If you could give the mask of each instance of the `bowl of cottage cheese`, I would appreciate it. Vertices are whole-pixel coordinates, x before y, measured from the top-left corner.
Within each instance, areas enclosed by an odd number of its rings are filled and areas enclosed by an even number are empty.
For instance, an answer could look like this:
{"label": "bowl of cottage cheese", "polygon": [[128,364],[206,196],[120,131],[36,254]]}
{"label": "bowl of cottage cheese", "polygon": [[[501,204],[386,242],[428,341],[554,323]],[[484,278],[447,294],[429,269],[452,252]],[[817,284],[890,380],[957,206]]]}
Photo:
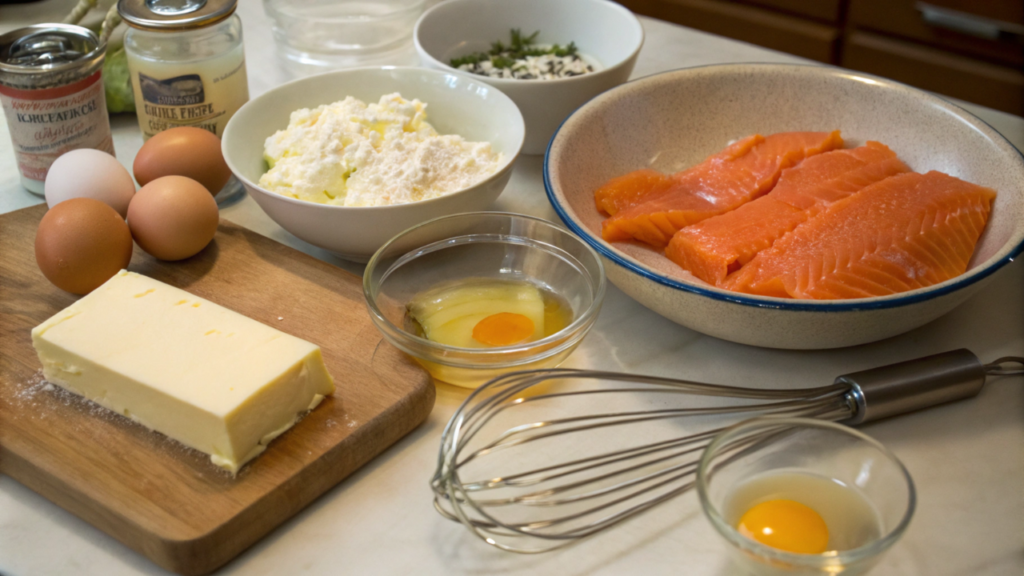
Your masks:
{"label": "bowl of cottage cheese", "polygon": [[487,209],[502,192],[511,174],[512,164],[522,148],[525,131],[522,116],[514,103],[498,89],[469,76],[417,68],[379,67],[343,70],[301,79],[276,88],[246,103],[229,122],[222,139],[222,150],[229,166],[263,210],[284,229],[300,239],[350,260],[364,262],[386,241],[407,228],[439,216]]}

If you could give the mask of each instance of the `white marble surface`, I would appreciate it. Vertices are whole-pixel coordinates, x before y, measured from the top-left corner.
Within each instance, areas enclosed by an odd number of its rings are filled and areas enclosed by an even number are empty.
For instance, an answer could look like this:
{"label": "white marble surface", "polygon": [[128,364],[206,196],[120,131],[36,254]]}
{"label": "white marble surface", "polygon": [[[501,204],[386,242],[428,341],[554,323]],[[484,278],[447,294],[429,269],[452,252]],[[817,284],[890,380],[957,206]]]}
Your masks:
{"label": "white marble surface", "polygon": [[[431,418],[417,430],[219,571],[223,574],[710,574],[732,574],[722,543],[702,516],[694,493],[687,494],[626,525],[566,550],[538,556],[518,556],[494,551],[433,511],[429,486],[441,429],[465,394],[442,386]],[[1024,569],[1024,391],[1020,377],[993,382],[979,398],[863,427],[902,458],[916,481],[920,506],[908,531],[873,574],[916,576],[980,574],[1020,574]],[[1006,267],[991,286],[948,316],[904,336],[852,349],[815,352],[792,352],[752,348],[712,339],[663,320],[612,288],[596,327],[566,365],[686,376],[694,379],[757,386],[799,387],[830,382],[838,374],[961,347],[969,347],[985,359],[1024,353],[1024,268],[1019,262]],[[166,573],[139,555],[7,477],[0,477],[0,572],[6,576],[65,574],[110,576]],[[794,62],[794,57],[644,18],[648,37],[634,77],[680,67],[739,61]],[[241,0],[251,92],[254,96],[289,78],[276,59],[266,16],[257,0]],[[511,182],[495,208],[556,219],[543,192],[540,157],[520,158]],[[250,198],[224,210],[224,217],[355,272],[360,269],[300,243],[271,222]],[[0,133],[0,213],[41,201],[19,187],[7,135]],[[72,0],[49,0],[41,4],[0,7],[0,32],[67,12]],[[133,116],[114,119],[115,143],[119,157],[128,167],[142,142]],[[967,105],[1020,147],[1024,149],[1024,119]]]}

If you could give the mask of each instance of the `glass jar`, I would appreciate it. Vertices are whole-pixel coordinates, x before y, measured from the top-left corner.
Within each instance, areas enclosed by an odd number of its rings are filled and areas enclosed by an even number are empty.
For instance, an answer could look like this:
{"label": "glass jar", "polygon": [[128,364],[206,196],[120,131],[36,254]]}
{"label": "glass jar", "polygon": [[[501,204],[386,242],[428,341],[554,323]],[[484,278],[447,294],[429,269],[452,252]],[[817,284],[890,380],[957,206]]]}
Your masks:
{"label": "glass jar", "polygon": [[238,0],[119,0],[118,9],[125,22],[131,27],[125,36],[124,42],[139,124],[145,140],[170,127],[191,126],[205,129],[220,137],[229,119],[248,99],[248,87],[244,55],[241,20],[234,12]]}

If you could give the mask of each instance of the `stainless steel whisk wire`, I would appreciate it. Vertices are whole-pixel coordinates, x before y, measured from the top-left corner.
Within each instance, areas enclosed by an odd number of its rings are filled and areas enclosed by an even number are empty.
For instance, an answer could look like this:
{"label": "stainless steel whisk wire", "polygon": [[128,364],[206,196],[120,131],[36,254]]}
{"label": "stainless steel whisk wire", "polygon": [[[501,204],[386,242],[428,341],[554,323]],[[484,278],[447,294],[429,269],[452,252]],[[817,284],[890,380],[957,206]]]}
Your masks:
{"label": "stainless steel whisk wire", "polygon": [[[755,416],[806,417],[835,421],[852,420],[863,405],[864,389],[879,406],[893,399],[874,392],[871,383],[863,388],[848,377],[840,377],[830,386],[785,390],[736,387],[669,378],[590,370],[546,369],[511,373],[493,379],[470,394],[445,427],[436,471],[431,481],[435,507],[443,517],[463,523],[485,542],[508,552],[535,553],[557,549],[620,523],[693,488],[700,455],[714,436],[741,420]],[[523,471],[464,482],[460,474],[469,464],[494,454],[533,443],[648,423],[704,416],[728,417],[723,423],[699,432],[530,467]],[[1024,375],[1024,357],[1004,357],[984,366],[965,350],[851,375],[862,376],[913,364],[918,373],[916,383],[901,373],[902,398],[918,395],[917,405],[899,410],[907,411],[978,394],[986,376]],[[744,405],[666,408],[611,411],[527,421],[504,430],[492,440],[477,438],[495,419],[542,403],[571,401],[625,393],[635,399],[650,394],[727,398],[751,402]],[[563,514],[541,519],[503,520],[494,510],[554,510],[560,507],[570,508]],[[616,382],[634,386],[594,387],[523,395],[533,388],[562,381],[570,384]],[[931,391],[912,390],[906,385],[920,384],[922,370],[955,394],[937,399]],[[738,440],[730,449],[739,452],[760,446],[778,432]],[[949,382],[951,372],[959,382]],[[515,489],[511,496],[499,493]],[[576,510],[572,506],[590,506]]]}

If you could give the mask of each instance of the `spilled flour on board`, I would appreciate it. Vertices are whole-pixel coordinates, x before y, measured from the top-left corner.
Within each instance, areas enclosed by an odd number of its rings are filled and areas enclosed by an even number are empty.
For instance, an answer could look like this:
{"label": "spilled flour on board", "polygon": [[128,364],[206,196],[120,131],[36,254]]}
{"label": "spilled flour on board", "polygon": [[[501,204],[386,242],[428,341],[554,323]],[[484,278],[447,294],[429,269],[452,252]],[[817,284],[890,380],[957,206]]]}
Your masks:
{"label": "spilled flour on board", "polygon": [[44,419],[55,416],[51,410],[44,409],[47,402],[56,402],[63,406],[72,407],[85,411],[92,417],[100,418],[112,422],[121,417],[115,413],[83,397],[45,380],[42,370],[38,370],[23,382],[20,389],[13,394],[11,403],[13,407],[19,408],[15,417],[26,417]]}
{"label": "spilled flour on board", "polygon": [[[10,397],[13,414],[12,418],[26,418],[45,421],[60,421],[60,426],[80,437],[88,433],[86,429],[98,420],[136,434],[142,432],[160,448],[199,465],[198,474],[204,476],[209,472],[229,479],[231,474],[209,463],[209,456],[160,433],[156,432],[133,420],[104,407],[80,395],[76,394],[46,380],[41,370],[38,370],[22,382],[19,389]],[[111,438],[105,435],[92,435],[91,440],[100,445],[108,444]],[[85,420],[74,419],[74,415],[59,409],[55,405],[62,406],[86,416]]]}
{"label": "spilled flour on board", "polygon": [[[225,478],[231,478],[230,473],[210,462],[209,455],[181,443],[161,433],[154,431],[130,418],[120,414],[46,380],[40,369],[19,384],[14,393],[6,398],[8,404],[12,409],[10,413],[10,419],[25,418],[44,421],[60,420],[62,426],[79,435],[86,432],[85,427],[97,420],[137,433],[141,431],[160,447],[196,465],[198,474],[204,476],[208,473]],[[75,420],[71,414],[63,413],[55,404],[87,416],[88,420]],[[345,415],[343,421],[348,428],[354,428],[359,423]],[[339,424],[335,419],[330,418],[324,421],[324,427],[333,428]],[[93,439],[100,444],[106,444],[110,438],[99,435]],[[235,478],[240,477],[248,471],[249,465],[241,468]],[[310,413],[305,411],[296,421],[296,425]]]}

